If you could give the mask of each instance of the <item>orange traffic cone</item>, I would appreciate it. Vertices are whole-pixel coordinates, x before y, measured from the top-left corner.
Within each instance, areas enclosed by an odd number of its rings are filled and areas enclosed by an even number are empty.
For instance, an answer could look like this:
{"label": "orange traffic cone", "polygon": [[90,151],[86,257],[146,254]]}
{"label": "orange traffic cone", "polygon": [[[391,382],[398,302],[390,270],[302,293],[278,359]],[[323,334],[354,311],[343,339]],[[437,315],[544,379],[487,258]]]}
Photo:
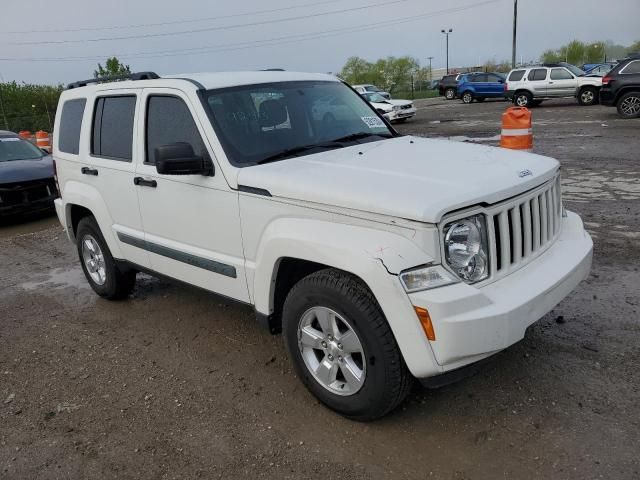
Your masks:
{"label": "orange traffic cone", "polygon": [[30,140],[31,136],[31,132],[29,131],[23,130],[18,133],[19,136],[25,140]]}
{"label": "orange traffic cone", "polygon": [[44,131],[37,131],[35,135],[36,141],[36,145],[40,148],[46,150],[50,152],[51,150],[50,138],[48,132]]}
{"label": "orange traffic cone", "polygon": [[510,107],[503,113],[502,121],[501,147],[506,148],[519,150],[532,151],[533,147],[532,122],[532,118],[530,110],[524,107]]}

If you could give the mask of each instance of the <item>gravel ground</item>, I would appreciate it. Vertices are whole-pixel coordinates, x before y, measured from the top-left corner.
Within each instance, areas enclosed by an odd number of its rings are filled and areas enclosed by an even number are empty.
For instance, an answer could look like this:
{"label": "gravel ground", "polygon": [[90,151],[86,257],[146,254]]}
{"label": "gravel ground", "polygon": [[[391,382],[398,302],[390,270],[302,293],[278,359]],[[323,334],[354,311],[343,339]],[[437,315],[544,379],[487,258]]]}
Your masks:
{"label": "gravel ground", "polygon": [[[640,299],[640,120],[622,121],[612,108],[579,107],[570,101],[555,101],[534,110],[535,152],[558,157],[563,165],[565,206],[582,214],[596,243],[592,275],[573,293],[527,332],[526,339],[491,359],[475,376],[435,391],[417,387],[401,409],[378,422],[365,424],[348,421],[323,408],[292,375],[280,337],[268,335],[256,325],[250,309],[195,289],[140,275],[135,293],[127,301],[114,303],[97,298],[84,281],[74,250],[53,217],[0,227],[0,479],[209,478],[374,478],[496,479],[501,478],[631,479],[640,477],[640,329],[638,318]],[[496,145],[504,102],[464,105],[437,99],[418,102],[418,116],[398,128],[406,133]]]}

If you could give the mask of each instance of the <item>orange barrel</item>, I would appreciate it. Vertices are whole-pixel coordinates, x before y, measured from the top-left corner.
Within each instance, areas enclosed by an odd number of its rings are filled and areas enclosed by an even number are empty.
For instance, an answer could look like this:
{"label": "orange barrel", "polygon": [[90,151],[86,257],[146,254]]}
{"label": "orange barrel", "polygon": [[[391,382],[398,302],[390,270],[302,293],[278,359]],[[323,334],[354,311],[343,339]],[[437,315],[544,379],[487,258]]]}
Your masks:
{"label": "orange barrel", "polygon": [[35,135],[36,141],[36,145],[40,148],[49,151],[51,151],[51,147],[49,133],[45,131],[37,131]]}
{"label": "orange barrel", "polygon": [[18,133],[18,135],[22,138],[26,140],[30,140],[31,136],[31,133],[32,132],[23,130]]}
{"label": "orange barrel", "polygon": [[532,118],[530,110],[524,107],[510,107],[502,114],[502,120],[501,147],[506,148],[519,150],[532,151],[533,147]]}

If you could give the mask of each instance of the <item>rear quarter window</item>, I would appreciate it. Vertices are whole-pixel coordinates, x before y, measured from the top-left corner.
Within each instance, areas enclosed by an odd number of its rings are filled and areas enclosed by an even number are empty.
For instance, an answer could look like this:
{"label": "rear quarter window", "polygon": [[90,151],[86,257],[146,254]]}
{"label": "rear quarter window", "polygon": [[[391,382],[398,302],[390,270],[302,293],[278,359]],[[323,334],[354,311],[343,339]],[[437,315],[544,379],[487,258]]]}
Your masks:
{"label": "rear quarter window", "polygon": [[524,77],[525,71],[526,70],[516,70],[510,73],[508,80],[511,81],[520,81]]}
{"label": "rear quarter window", "polygon": [[531,81],[541,81],[546,79],[547,75],[547,69],[534,69],[532,70],[531,70],[528,76],[528,80]]}
{"label": "rear quarter window", "polygon": [[62,152],[79,155],[79,148],[81,128],[82,121],[86,104],[86,99],[80,98],[78,99],[68,100],[63,103],[60,125],[60,130],[58,138],[58,149]]}
{"label": "rear quarter window", "polygon": [[640,60],[636,60],[631,62],[624,67],[620,72],[622,74],[639,74],[640,72]]}

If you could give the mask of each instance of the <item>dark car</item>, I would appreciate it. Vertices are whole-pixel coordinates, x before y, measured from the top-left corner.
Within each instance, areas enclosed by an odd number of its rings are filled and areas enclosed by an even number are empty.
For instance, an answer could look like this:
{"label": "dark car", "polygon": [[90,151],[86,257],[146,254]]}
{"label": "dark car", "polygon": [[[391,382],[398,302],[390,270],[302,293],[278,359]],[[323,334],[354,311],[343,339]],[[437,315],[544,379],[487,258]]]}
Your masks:
{"label": "dark car", "polygon": [[460,74],[455,74],[451,75],[446,75],[440,80],[439,87],[439,94],[444,97],[448,100],[452,100],[456,98],[457,90],[457,85]]}
{"label": "dark car", "polygon": [[602,80],[603,85],[599,93],[600,103],[603,105],[616,107],[620,116],[624,118],[640,118],[640,56],[635,56],[630,58],[623,60],[609,73]]}
{"label": "dark car", "polygon": [[457,95],[467,104],[471,103],[475,100],[481,102],[488,98],[504,98],[505,94],[504,87],[505,79],[502,74],[489,72],[485,73],[481,72],[460,75],[457,87]]}
{"label": "dark car", "polygon": [[0,130],[0,215],[10,215],[52,209],[54,199],[58,196],[54,178],[53,160],[49,154],[14,133]]}

